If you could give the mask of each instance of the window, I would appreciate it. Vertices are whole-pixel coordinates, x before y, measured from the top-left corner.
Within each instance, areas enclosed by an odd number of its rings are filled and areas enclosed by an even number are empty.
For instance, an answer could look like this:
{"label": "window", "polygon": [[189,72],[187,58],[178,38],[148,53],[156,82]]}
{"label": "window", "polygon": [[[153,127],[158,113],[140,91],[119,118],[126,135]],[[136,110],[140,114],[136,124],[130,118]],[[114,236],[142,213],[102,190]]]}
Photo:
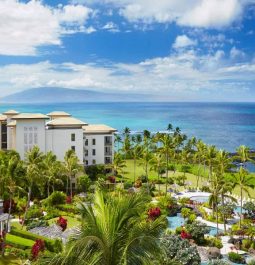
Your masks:
{"label": "window", "polygon": [[92,161],[93,166],[94,165],[96,164],[96,160],[94,158]]}
{"label": "window", "polygon": [[87,167],[88,163],[88,160],[85,160],[85,164]]}
{"label": "window", "polygon": [[112,145],[112,136],[105,136],[105,145]]}
{"label": "window", "polygon": [[24,151],[26,152],[32,149],[33,147],[34,146],[38,144],[38,128],[36,127],[32,127],[32,126],[30,127],[24,127]]}
{"label": "window", "polygon": [[71,146],[71,148],[74,152],[75,150],[75,146]]}
{"label": "window", "polygon": [[96,139],[92,139],[92,145],[96,145]]}
{"label": "window", "polygon": [[71,135],[71,141],[75,141],[75,134],[73,132]]}
{"label": "window", "polygon": [[84,150],[85,154],[85,156],[88,156],[88,150]]}
{"label": "window", "polygon": [[85,146],[88,146],[88,139],[86,139],[85,142]]}
{"label": "window", "polygon": [[92,149],[92,155],[95,156],[96,154],[96,149]]}

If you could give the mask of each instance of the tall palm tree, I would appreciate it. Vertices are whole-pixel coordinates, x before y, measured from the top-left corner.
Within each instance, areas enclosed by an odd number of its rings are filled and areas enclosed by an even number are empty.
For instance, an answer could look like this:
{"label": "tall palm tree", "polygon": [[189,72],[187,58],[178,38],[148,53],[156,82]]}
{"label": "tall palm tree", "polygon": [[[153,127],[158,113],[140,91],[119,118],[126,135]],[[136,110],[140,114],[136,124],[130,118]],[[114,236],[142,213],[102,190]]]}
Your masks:
{"label": "tall palm tree", "polygon": [[216,148],[213,144],[212,146],[207,146],[206,154],[205,157],[205,161],[209,171],[209,176],[208,174],[209,181],[211,180],[213,171],[213,168],[216,162],[217,149]]}
{"label": "tall palm tree", "polygon": [[141,145],[137,143],[137,144],[134,145],[131,150],[130,153],[133,160],[134,166],[134,178],[133,180],[135,185],[136,177],[136,169],[137,161],[140,157],[141,158],[142,153],[143,149]]}
{"label": "tall palm tree", "polygon": [[144,147],[141,154],[141,162],[144,166],[145,173],[147,185],[147,191],[149,195],[149,163],[152,157],[152,152],[148,149],[145,147]]}
{"label": "tall palm tree", "polygon": [[240,160],[242,164],[241,167],[245,167],[245,163],[250,162],[254,162],[250,157],[250,148],[244,145],[242,145],[238,147],[236,151],[237,151],[237,155],[234,157]]}
{"label": "tall palm tree", "polygon": [[131,265],[154,264],[155,259],[157,259],[161,253],[160,243],[159,239],[165,227],[165,222],[163,217],[159,217],[154,221],[149,221],[141,218],[141,214],[146,208],[147,201],[142,194],[126,195],[120,194],[116,197],[108,195],[98,190],[96,190],[93,206],[81,204],[82,225],[67,245],[64,252],[56,255],[53,259],[45,263],[51,265],[89,265],[93,264],[102,265]]}
{"label": "tall palm tree", "polygon": [[123,138],[124,136],[122,147],[122,151],[124,152],[125,158],[126,160],[127,158],[127,154],[129,153],[131,146],[130,136],[131,130],[127,127],[125,127],[123,131]]}
{"label": "tall palm tree", "polygon": [[26,184],[28,188],[28,196],[27,203],[26,207],[22,224],[23,228],[29,206],[31,197],[32,187],[37,183],[42,181],[42,179],[40,178],[42,170],[43,170],[43,160],[44,156],[42,152],[40,150],[38,146],[34,146],[31,150],[26,153],[25,166],[26,164],[26,173],[25,178]]}
{"label": "tall palm tree", "polygon": [[163,157],[161,153],[154,153],[152,158],[149,162],[151,166],[151,170],[152,170],[156,172],[157,172],[158,180],[158,186],[160,192],[160,175],[163,168],[164,170],[165,166],[165,160],[164,162]]}
{"label": "tall palm tree", "polygon": [[206,164],[205,163],[206,148],[206,144],[201,140],[198,140],[196,143],[196,151],[193,157],[194,158],[194,162],[198,164],[198,169],[196,179],[196,188],[198,189],[200,177],[201,177],[201,173],[202,165]]}
{"label": "tall palm tree", "polygon": [[52,154],[54,153],[50,151],[45,156],[44,161],[43,159],[44,167],[44,175],[46,179],[47,183],[47,191],[48,197],[50,194],[50,184],[51,186],[51,183],[54,190],[54,185],[55,183],[59,183],[62,184],[63,182],[61,178],[61,173],[63,173],[63,169],[61,164],[57,159],[56,155]]}
{"label": "tall palm tree", "polygon": [[122,139],[120,135],[119,134],[115,134],[114,142],[117,143],[117,149],[118,153],[120,149],[120,144],[122,141]]}
{"label": "tall palm tree", "polygon": [[166,195],[167,193],[168,183],[169,179],[169,175],[168,171],[170,155],[173,150],[175,147],[175,145],[174,140],[172,136],[168,134],[160,134],[158,139],[161,144],[161,145],[159,148],[159,152],[164,156],[166,163],[165,162],[166,168]]}
{"label": "tall palm tree", "polygon": [[70,187],[70,195],[72,199],[73,193],[72,181],[80,171],[81,173],[83,169],[83,168],[80,163],[79,159],[78,158],[73,150],[68,150],[65,155],[64,160],[64,168],[69,181]]}
{"label": "tall palm tree", "polygon": [[115,153],[114,158],[112,165],[111,165],[115,175],[121,174],[121,183],[123,183],[123,176],[124,172],[123,171],[126,166],[126,164],[125,160],[124,160],[122,155],[119,153]]}
{"label": "tall palm tree", "polygon": [[249,188],[254,188],[254,177],[250,175],[248,171],[242,167],[240,167],[239,171],[236,175],[235,173],[233,179],[234,187],[239,187],[240,189],[240,195],[241,199],[240,204],[241,202],[240,213],[240,226],[241,228],[242,219],[243,201],[243,193],[246,192],[250,197]]}

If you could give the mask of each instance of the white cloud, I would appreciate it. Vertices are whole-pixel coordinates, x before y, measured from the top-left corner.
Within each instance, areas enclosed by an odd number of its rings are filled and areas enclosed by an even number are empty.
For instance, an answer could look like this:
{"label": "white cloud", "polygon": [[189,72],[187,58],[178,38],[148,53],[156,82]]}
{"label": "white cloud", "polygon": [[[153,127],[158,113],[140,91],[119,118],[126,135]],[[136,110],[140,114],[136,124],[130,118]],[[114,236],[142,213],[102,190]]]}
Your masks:
{"label": "white cloud", "polygon": [[38,47],[45,45],[61,45],[61,36],[68,33],[70,34],[82,31],[84,25],[92,12],[92,9],[86,7],[81,5],[71,5],[61,6],[54,8],[45,5],[40,1],[32,0],[26,3],[15,0],[0,0],[0,33],[1,37],[0,46],[0,54],[5,55],[34,55],[38,54]]}
{"label": "white cloud", "polygon": [[177,49],[179,48],[183,48],[196,45],[197,43],[197,41],[191,39],[187,36],[185,35],[181,35],[177,36],[175,41],[173,45],[173,48]]}
{"label": "white cloud", "polygon": [[102,28],[102,29],[112,32],[118,32],[120,31],[118,25],[117,25],[113,22],[109,21],[111,22],[107,22]]}
{"label": "white cloud", "polygon": [[230,55],[231,59],[241,59],[245,57],[245,53],[242,51],[238,49],[234,46],[235,47],[232,47],[230,51]]}
{"label": "white cloud", "polygon": [[199,99],[203,93],[208,92],[207,96],[215,93],[216,96],[219,91],[224,94],[226,99],[230,99],[239,94],[243,96],[251,90],[252,90],[255,82],[255,63],[249,62],[239,62],[233,63],[232,59],[227,57],[223,51],[219,50],[211,54],[201,55],[193,50],[185,50],[181,53],[175,53],[167,57],[160,57],[146,60],[136,64],[116,63],[109,64],[105,66],[96,63],[80,64],[69,63],[53,64],[47,61],[35,64],[17,64],[2,66],[0,68],[0,92],[2,96],[11,93],[34,87],[55,87],[57,86],[71,88],[105,90],[113,90],[150,93],[159,95],[166,100],[174,97],[179,100],[196,98]]}
{"label": "white cloud", "polygon": [[181,0],[183,1],[175,0],[162,0],[155,2],[155,0],[73,0],[74,3],[81,3],[91,5],[98,3],[110,7],[119,9],[120,14],[130,21],[135,22],[151,23],[156,22],[162,23],[175,22],[180,25],[195,27],[210,28],[219,28],[228,26],[240,19],[246,6],[254,4],[254,0]]}

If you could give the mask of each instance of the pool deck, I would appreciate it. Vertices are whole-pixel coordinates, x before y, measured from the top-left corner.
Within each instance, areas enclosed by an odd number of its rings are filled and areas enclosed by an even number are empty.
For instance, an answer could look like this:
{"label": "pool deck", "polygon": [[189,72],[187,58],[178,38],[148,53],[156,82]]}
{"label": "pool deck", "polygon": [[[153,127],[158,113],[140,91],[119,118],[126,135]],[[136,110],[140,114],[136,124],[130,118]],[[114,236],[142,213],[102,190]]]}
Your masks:
{"label": "pool deck", "polygon": [[[213,222],[208,221],[204,219],[201,217],[197,217],[196,221],[197,220],[207,225],[208,226],[212,227],[217,228],[217,224]],[[221,230],[224,230],[224,224],[218,224],[218,228]],[[231,225],[226,224],[226,226],[227,230],[231,228]]]}
{"label": "pool deck", "polygon": [[179,194],[174,195],[173,197],[178,198],[184,198],[199,197],[209,197],[211,194],[212,193],[197,191],[193,192],[182,192]]}

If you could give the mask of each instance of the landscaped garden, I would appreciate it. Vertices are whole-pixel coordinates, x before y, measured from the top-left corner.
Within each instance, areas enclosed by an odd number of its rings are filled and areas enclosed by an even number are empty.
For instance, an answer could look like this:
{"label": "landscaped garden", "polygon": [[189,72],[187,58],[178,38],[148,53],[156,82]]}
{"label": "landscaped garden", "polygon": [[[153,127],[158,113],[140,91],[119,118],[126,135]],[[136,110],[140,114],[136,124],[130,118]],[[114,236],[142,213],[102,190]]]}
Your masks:
{"label": "landscaped garden", "polygon": [[[210,146],[195,138],[189,139],[177,128],[168,127],[169,132],[151,135],[147,130],[143,134],[131,135],[127,127],[121,136],[116,135],[116,152],[112,165],[95,165],[84,168],[80,166],[78,159],[73,151],[67,151],[64,162],[58,161],[53,153],[43,154],[36,146],[28,152],[25,160],[21,161],[18,154],[13,151],[0,153],[0,196],[3,200],[3,210],[11,221],[10,232],[5,226],[1,233],[1,246],[2,256],[0,264],[21,264],[27,261],[33,264],[100,264],[104,265],[121,264],[195,265],[202,264],[255,264],[255,204],[254,198],[255,175],[247,170],[246,163],[253,163],[254,155],[247,147],[241,145],[233,155]],[[77,184],[74,189],[73,183],[76,178]]]}

